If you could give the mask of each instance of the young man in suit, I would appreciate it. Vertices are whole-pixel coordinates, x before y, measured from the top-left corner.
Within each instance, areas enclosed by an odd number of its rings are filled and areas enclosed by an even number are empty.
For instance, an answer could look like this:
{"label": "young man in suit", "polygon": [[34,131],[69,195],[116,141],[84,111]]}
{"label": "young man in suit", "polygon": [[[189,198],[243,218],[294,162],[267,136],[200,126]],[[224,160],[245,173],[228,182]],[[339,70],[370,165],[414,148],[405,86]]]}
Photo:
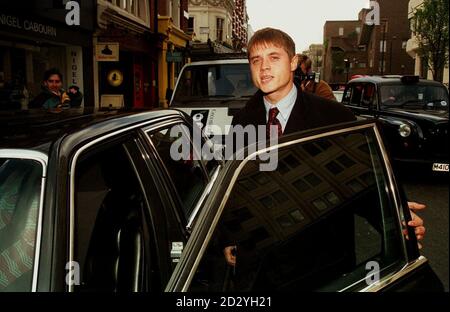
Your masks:
{"label": "young man in suit", "polygon": [[[270,28],[265,28],[255,32],[248,45],[248,56],[253,83],[259,89],[242,110],[235,115],[232,122],[233,126],[240,125],[244,127],[252,124],[257,130],[260,125],[276,127],[278,135],[290,134],[299,131],[356,120],[354,114],[343,105],[335,101],[319,97],[311,93],[303,92],[301,88],[294,83],[294,73],[298,66],[298,59],[295,53],[295,44],[291,37],[281,30]],[[411,211],[412,219],[407,225],[415,228],[417,239],[422,239],[425,232],[422,219]],[[234,251],[235,247],[225,244],[224,253],[227,262],[231,265],[235,265],[236,259]],[[414,210],[424,209],[425,205],[409,202],[409,209]]]}

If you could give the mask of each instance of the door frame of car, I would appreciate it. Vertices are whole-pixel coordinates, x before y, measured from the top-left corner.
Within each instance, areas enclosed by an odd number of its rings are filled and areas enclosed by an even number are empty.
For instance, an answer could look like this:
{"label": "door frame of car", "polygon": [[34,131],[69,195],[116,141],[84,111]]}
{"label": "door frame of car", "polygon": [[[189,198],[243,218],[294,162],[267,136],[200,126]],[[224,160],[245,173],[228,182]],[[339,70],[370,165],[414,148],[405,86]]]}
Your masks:
{"label": "door frame of car", "polygon": [[[203,210],[200,215],[196,226],[193,230],[184,252],[165,290],[170,291],[187,291],[202,257],[206,249],[233,187],[242,168],[249,159],[269,149],[267,148],[248,156],[242,161],[233,160],[227,163],[218,178],[218,183],[213,189],[210,197],[206,203],[206,207],[212,207],[211,211]],[[396,208],[394,213],[401,229],[403,220],[409,221],[411,217],[407,205],[406,200],[398,189],[396,180],[387,154],[375,122],[363,120],[314,130],[292,135],[280,140],[279,144],[269,148],[276,148],[304,142],[322,137],[368,128],[373,128],[381,153],[382,160],[387,171],[387,180],[389,187],[389,191]],[[416,239],[413,230],[408,227],[408,234],[411,239],[407,241],[403,238],[403,246],[404,264],[401,270],[384,278],[380,282],[365,288],[361,291],[377,291],[389,286],[403,276],[407,274],[416,267],[422,265],[427,262],[426,258],[419,256]]]}

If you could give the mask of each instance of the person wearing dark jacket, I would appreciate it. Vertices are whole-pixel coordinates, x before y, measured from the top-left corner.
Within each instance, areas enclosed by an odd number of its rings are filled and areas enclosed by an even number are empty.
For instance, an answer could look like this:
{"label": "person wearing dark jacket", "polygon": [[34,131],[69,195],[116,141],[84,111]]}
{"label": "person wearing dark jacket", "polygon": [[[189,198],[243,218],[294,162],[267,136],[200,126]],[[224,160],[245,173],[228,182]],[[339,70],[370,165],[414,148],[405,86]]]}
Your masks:
{"label": "person wearing dark jacket", "polygon": [[[355,120],[353,113],[341,103],[323,98],[306,92],[302,92],[301,88],[294,83],[294,73],[298,66],[298,59],[295,53],[295,44],[291,37],[281,30],[270,28],[265,28],[255,32],[248,45],[248,56],[253,83],[259,90],[248,102],[244,108],[234,116],[232,126],[240,125],[244,127],[249,125],[258,126],[265,125],[267,134],[273,136],[274,132],[268,132],[269,127],[276,127],[278,131],[278,136],[304,130]],[[228,264],[234,266],[236,262],[235,247],[231,245],[225,234],[221,238],[225,258]],[[415,228],[417,239],[422,239],[425,232],[422,219],[411,211],[412,219],[407,225]],[[410,202],[409,207],[414,210],[424,209],[426,205]]]}
{"label": "person wearing dark jacket", "polygon": [[64,108],[70,108],[70,98],[69,96],[62,87],[62,75],[57,69],[54,68],[47,70],[44,74],[42,89],[41,93],[37,95],[29,105],[30,108],[42,108],[47,109],[53,111],[60,111]]}

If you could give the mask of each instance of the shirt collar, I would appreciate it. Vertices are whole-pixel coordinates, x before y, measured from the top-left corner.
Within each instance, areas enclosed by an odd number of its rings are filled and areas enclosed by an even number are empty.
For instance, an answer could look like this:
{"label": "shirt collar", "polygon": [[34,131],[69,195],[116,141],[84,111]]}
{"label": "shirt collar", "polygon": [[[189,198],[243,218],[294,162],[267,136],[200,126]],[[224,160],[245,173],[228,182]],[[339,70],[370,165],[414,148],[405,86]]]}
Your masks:
{"label": "shirt collar", "polygon": [[297,88],[294,83],[293,86],[290,92],[282,99],[278,102],[274,104],[271,104],[264,96],[263,98],[266,110],[267,114],[271,108],[276,107],[278,108],[279,112],[279,113],[284,120],[288,119],[296,100],[297,96]]}

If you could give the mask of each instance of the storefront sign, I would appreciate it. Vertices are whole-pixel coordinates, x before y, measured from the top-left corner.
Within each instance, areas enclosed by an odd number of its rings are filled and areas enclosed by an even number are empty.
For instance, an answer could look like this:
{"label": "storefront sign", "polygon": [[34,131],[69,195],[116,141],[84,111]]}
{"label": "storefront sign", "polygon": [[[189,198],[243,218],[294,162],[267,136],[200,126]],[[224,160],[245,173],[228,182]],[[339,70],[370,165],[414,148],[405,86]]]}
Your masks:
{"label": "storefront sign", "polygon": [[68,88],[72,85],[78,86],[81,92],[84,92],[83,79],[83,65],[82,52],[82,48],[78,46],[70,46],[66,48],[67,54],[67,71],[65,80]]}
{"label": "storefront sign", "polygon": [[166,61],[169,62],[173,62],[177,63],[178,62],[182,62],[182,52],[170,51],[171,52],[167,52],[166,57]]}
{"label": "storefront sign", "polygon": [[102,43],[97,43],[96,46],[96,61],[119,61],[119,43],[111,42],[104,42]]}
{"label": "storefront sign", "polygon": [[109,84],[114,87],[117,87],[121,85],[123,81],[123,74],[120,70],[116,69],[109,71],[107,75],[107,79]]}
{"label": "storefront sign", "polygon": [[57,31],[56,27],[55,27],[41,23],[36,22],[29,19],[23,19],[18,17],[14,15],[0,14],[0,25],[5,26],[16,29],[23,30],[28,32],[37,33],[52,37],[57,37]]}
{"label": "storefront sign", "polygon": [[124,97],[122,94],[118,95],[112,94],[102,94],[101,97],[101,102],[100,104],[101,108],[119,109],[120,108],[124,107]]}

